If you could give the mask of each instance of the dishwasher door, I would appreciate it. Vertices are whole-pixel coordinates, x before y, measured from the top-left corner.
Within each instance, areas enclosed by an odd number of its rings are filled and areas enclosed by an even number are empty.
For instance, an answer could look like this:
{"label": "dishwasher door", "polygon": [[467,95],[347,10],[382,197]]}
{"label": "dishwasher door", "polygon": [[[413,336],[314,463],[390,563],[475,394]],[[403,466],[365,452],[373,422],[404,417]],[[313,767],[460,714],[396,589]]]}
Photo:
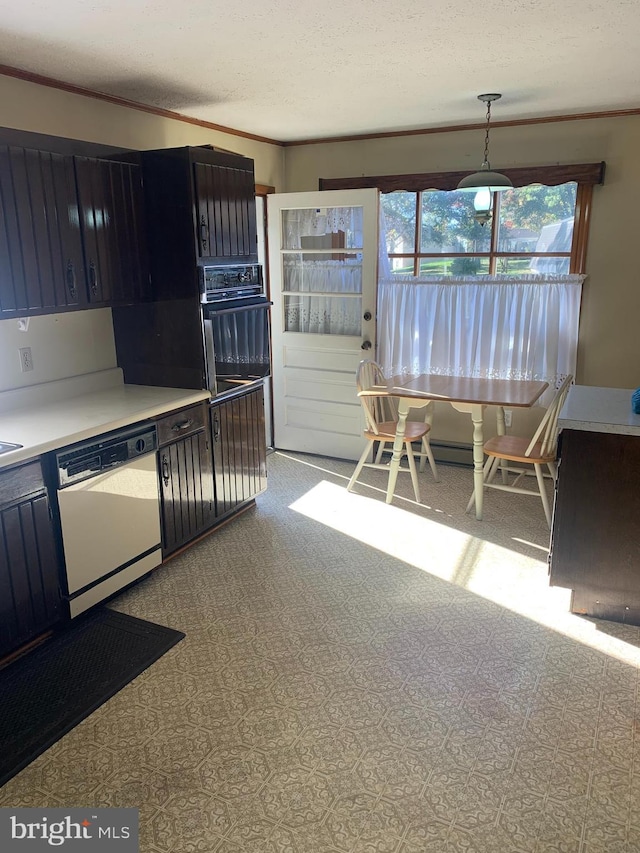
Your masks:
{"label": "dishwasher door", "polygon": [[59,506],[71,615],[76,615],[149,571],[161,563],[161,544],[159,487],[155,454],[145,454],[110,470],[60,489],[57,494]]}

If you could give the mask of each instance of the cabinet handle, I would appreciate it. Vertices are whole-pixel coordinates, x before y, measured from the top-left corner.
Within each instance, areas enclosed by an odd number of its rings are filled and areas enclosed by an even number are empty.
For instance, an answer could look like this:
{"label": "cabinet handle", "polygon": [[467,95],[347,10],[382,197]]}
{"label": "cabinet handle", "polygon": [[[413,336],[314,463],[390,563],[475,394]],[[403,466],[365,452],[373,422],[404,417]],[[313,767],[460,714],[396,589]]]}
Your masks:
{"label": "cabinet handle", "polygon": [[89,266],[89,276],[91,293],[96,297],[98,293],[98,285],[97,272],[95,264],[92,259]]}
{"label": "cabinet handle", "polygon": [[189,418],[180,422],[176,422],[172,427],[172,431],[177,432],[181,431],[188,428],[193,424],[193,419]]}
{"label": "cabinet handle", "polygon": [[163,454],[162,459],[162,475],[164,482],[165,486],[169,486],[170,474],[169,465],[168,461],[167,456]]}
{"label": "cabinet handle", "polygon": [[77,294],[75,273],[74,264],[70,258],[67,263],[66,272],[66,280],[69,293],[72,299],[75,299]]}
{"label": "cabinet handle", "polygon": [[214,442],[217,442],[220,434],[220,425],[218,415],[216,412],[213,417],[213,434]]}
{"label": "cabinet handle", "polygon": [[202,250],[204,252],[206,252],[208,243],[207,228],[206,220],[204,215],[202,214],[200,224],[200,234]]}

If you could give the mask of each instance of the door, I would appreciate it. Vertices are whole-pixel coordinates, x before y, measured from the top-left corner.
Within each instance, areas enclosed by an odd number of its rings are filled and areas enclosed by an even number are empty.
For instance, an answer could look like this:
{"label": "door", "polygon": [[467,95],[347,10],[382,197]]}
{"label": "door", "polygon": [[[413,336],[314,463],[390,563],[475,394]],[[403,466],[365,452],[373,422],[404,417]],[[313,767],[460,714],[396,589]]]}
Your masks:
{"label": "door", "polygon": [[265,426],[263,388],[259,386],[245,394],[211,403],[211,427],[213,443],[213,457],[216,505],[216,514],[218,518],[230,513],[265,490],[267,486]]}
{"label": "door", "polygon": [[375,330],[377,269],[378,193],[376,189],[268,195],[268,239],[272,308],[274,443],[278,448],[356,460],[362,452],[362,417],[355,387],[356,369],[361,358],[375,358]]}
{"label": "door", "polygon": [[43,483],[40,462],[33,462],[0,473],[0,657],[14,648],[33,639],[62,619],[62,602],[59,590],[59,566],[47,494]]}
{"label": "door", "polygon": [[143,212],[141,169],[135,164],[75,156],[75,162],[88,287],[88,297],[91,304],[130,304],[145,300],[148,296],[149,280]]}
{"label": "door", "polygon": [[72,594],[105,576],[129,565],[141,557],[157,549],[157,558],[147,570],[161,563],[160,544],[161,539],[158,478],[155,454],[150,453],[131,460],[125,464],[58,490],[58,498],[68,590]]}
{"label": "door", "polygon": [[0,317],[19,316],[30,311],[86,304],[86,294],[82,246],[72,159],[58,154],[0,145],[0,219],[3,223],[0,233]]}
{"label": "door", "polygon": [[194,163],[194,174],[198,221],[198,249],[200,258],[223,260],[234,258],[255,262],[257,247],[255,205],[255,189],[253,163],[245,158],[226,155],[227,164],[216,165],[202,162]]}
{"label": "door", "polygon": [[163,555],[168,555],[211,527],[214,521],[214,504],[212,458],[207,432],[201,431],[164,447],[159,451],[162,497],[162,511]]}

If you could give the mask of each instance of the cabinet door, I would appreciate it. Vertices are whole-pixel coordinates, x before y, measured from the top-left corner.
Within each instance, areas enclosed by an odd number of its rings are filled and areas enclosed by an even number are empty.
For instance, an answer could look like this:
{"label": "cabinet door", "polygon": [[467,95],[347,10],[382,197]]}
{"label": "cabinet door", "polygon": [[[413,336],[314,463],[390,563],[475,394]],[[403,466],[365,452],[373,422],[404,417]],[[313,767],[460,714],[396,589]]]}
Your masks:
{"label": "cabinet door", "polygon": [[211,527],[214,520],[214,504],[211,450],[207,433],[203,431],[161,448],[159,453],[162,505],[162,520],[163,554],[167,555]]}
{"label": "cabinet door", "polygon": [[199,258],[219,259],[234,259],[257,263],[257,241],[254,174],[252,170],[245,168],[199,163],[194,163],[197,218],[197,242]]}
{"label": "cabinet door", "polygon": [[82,246],[72,159],[58,154],[0,145],[0,316],[7,317],[85,304],[86,296]]}
{"label": "cabinet door", "polygon": [[245,394],[211,406],[211,425],[213,440],[214,475],[217,517],[224,516],[266,489],[266,443],[263,387],[261,386]]}
{"label": "cabinet door", "polygon": [[141,169],[135,164],[81,157],[74,157],[75,163],[88,288],[88,299],[91,304],[132,304],[148,298],[150,288],[146,250],[146,238],[144,226]]}
{"label": "cabinet door", "polygon": [[[22,499],[14,499],[0,507],[0,656],[35,638],[61,620],[63,611],[59,587],[59,567],[47,495],[43,489]],[[0,475],[0,500],[5,500],[7,490],[12,489],[14,493],[31,489],[35,479],[40,477],[39,462]]]}
{"label": "cabinet door", "polygon": [[573,589],[572,611],[603,618],[640,624],[640,492],[638,485],[640,474],[640,436],[562,429],[559,464],[551,543],[550,566],[550,584]]}

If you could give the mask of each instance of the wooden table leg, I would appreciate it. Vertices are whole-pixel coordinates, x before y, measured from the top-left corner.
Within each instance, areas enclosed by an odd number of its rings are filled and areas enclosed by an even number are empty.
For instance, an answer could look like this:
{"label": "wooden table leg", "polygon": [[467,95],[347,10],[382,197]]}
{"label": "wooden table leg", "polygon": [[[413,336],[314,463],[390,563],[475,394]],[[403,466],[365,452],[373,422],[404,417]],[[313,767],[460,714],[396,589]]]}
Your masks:
{"label": "wooden table leg", "polygon": [[471,416],[473,424],[473,449],[474,471],[474,486],[476,517],[478,520],[482,520],[483,504],[484,466],[483,413],[483,405],[471,405]]}
{"label": "wooden table leg", "polygon": [[398,420],[394,442],[389,474],[386,498],[386,503],[391,503],[395,488],[403,448],[407,417],[409,408],[404,400],[400,399],[398,402]]}
{"label": "wooden table leg", "polygon": [[[496,415],[497,427],[497,435],[502,436],[506,435],[505,416],[504,409],[502,406],[498,406]],[[508,483],[508,464],[505,464],[505,460],[500,460],[500,468],[502,476],[503,485]]]}

